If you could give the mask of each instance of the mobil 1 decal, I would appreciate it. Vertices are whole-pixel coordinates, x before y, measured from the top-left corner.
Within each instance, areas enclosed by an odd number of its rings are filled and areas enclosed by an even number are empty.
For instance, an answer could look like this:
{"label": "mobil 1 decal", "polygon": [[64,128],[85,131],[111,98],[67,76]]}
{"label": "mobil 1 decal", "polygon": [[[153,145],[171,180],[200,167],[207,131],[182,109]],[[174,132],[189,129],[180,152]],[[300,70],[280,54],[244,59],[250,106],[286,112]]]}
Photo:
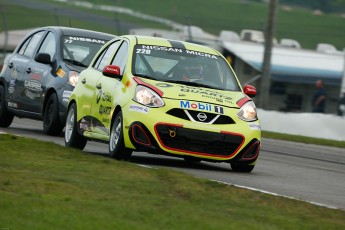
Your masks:
{"label": "mobil 1 decal", "polygon": [[224,114],[224,108],[220,106],[207,103],[199,102],[194,102],[182,100],[180,100],[180,106],[182,109],[197,110],[207,112],[212,112],[220,114]]}

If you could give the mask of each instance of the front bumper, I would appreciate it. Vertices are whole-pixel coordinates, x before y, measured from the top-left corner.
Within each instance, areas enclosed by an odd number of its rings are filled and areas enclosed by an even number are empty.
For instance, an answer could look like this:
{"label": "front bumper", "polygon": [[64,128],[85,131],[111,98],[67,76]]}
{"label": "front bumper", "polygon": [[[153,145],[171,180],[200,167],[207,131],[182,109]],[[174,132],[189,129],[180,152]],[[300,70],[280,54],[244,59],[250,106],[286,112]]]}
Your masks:
{"label": "front bumper", "polygon": [[[135,111],[130,109],[133,104],[123,108],[125,129],[124,134],[125,143],[126,147],[139,151],[183,157],[189,156],[202,159],[208,161],[219,161],[217,162],[237,160],[247,164],[255,163],[259,153],[261,133],[259,122],[245,122],[232,115],[231,120],[228,124],[210,124],[192,121],[171,114],[169,108],[147,108],[135,103],[136,108],[142,108]],[[236,114],[234,111],[231,113],[228,110],[229,114]]]}

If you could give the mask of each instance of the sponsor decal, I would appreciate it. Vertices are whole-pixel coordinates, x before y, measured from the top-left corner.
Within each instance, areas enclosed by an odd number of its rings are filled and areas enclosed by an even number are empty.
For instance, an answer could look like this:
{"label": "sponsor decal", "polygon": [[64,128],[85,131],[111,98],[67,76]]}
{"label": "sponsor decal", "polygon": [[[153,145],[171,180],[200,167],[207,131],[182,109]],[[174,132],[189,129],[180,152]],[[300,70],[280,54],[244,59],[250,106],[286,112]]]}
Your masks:
{"label": "sponsor decal", "polygon": [[25,89],[25,93],[24,91],[26,97],[27,97],[33,100],[33,99],[41,97],[40,96],[40,94],[39,93],[35,93],[28,89]]}
{"label": "sponsor decal", "polygon": [[200,88],[191,87],[187,86],[181,86],[180,90],[181,92],[190,93],[194,93],[202,96],[202,97],[211,99],[216,100],[220,102],[226,101],[228,103],[233,103],[231,97],[221,94],[216,91]]}
{"label": "sponsor decal", "polygon": [[8,91],[11,95],[12,94],[14,93],[14,87],[13,86],[9,86]]}
{"label": "sponsor decal", "polygon": [[253,123],[252,123],[250,124],[249,125],[250,129],[255,130],[261,130],[261,125]]}
{"label": "sponsor decal", "polygon": [[65,38],[65,43],[73,43],[75,41],[87,42],[92,43],[103,44],[107,43],[103,40],[90,38],[82,37],[78,37],[70,36],[67,38]]}
{"label": "sponsor decal", "polygon": [[133,105],[130,105],[129,111],[133,111],[142,113],[147,114],[149,112],[149,108],[144,106],[132,104]]}
{"label": "sponsor decal", "polygon": [[11,95],[14,91],[14,87],[16,82],[16,79],[11,79],[10,82],[8,90],[8,91]]}
{"label": "sponsor decal", "polygon": [[42,73],[46,71],[45,69],[34,66],[33,68],[32,66],[32,69],[33,71],[38,73]]}
{"label": "sponsor decal", "polygon": [[8,107],[14,108],[18,108],[18,104],[13,102],[8,102]]}
{"label": "sponsor decal", "polygon": [[17,71],[18,73],[17,68],[15,65],[13,68],[13,71],[11,73],[11,78],[14,78],[14,80],[17,76]]}
{"label": "sponsor decal", "polygon": [[157,83],[156,86],[161,87],[168,87],[166,88],[170,87],[173,87],[173,85],[166,83]]}
{"label": "sponsor decal", "polygon": [[15,86],[16,79],[11,79],[10,82],[10,86]]}
{"label": "sponsor decal", "polygon": [[193,122],[195,123],[187,123],[183,124],[184,129],[185,128],[200,129],[212,130],[215,131],[220,132],[220,129],[213,126],[206,126],[201,124],[203,123],[197,123]]}
{"label": "sponsor decal", "polygon": [[110,123],[110,119],[108,118],[103,118],[102,121],[104,123]]}
{"label": "sponsor decal", "polygon": [[224,114],[224,110],[223,107],[219,106],[216,106],[215,104],[214,109],[216,113]]}
{"label": "sponsor decal", "polygon": [[10,60],[12,61],[26,63],[30,61],[27,59],[22,58],[18,57],[14,57]]}
{"label": "sponsor decal", "polygon": [[224,114],[224,108],[220,106],[214,106],[210,104],[206,103],[197,102],[193,102],[181,100],[180,103],[180,107],[184,109],[190,109],[204,111],[213,112],[217,113]]}
{"label": "sponsor decal", "polygon": [[42,79],[42,75],[38,73],[31,73],[30,76],[32,80],[35,80],[40,81]]}
{"label": "sponsor decal", "polygon": [[62,97],[64,98],[68,98],[69,99],[72,93],[72,91],[64,90],[63,93]]}
{"label": "sponsor decal", "polygon": [[60,78],[63,78],[65,75],[65,71],[61,68],[59,68],[56,73]]}
{"label": "sponsor decal", "polygon": [[151,54],[152,49],[153,50],[156,51],[160,51],[176,53],[194,56],[198,56],[215,59],[218,59],[218,56],[216,55],[206,53],[192,50],[178,48],[172,47],[168,47],[149,45],[142,45],[141,48],[139,48],[140,46],[136,49],[136,53],[139,54]]}
{"label": "sponsor decal", "polygon": [[218,59],[217,56],[206,53],[196,51],[192,50],[186,50],[186,53],[192,55],[206,57],[214,59]]}
{"label": "sponsor decal", "polygon": [[100,101],[107,102],[112,102],[112,98],[111,96],[107,94],[102,92],[102,90],[99,90],[97,96],[96,101],[97,105]]}
{"label": "sponsor decal", "polygon": [[25,80],[24,82],[24,86],[29,89],[31,90],[38,91],[42,91],[42,87],[40,82],[39,81],[31,80]]}
{"label": "sponsor decal", "polygon": [[99,114],[102,115],[109,115],[111,111],[111,108],[113,107],[100,105],[99,110]]}

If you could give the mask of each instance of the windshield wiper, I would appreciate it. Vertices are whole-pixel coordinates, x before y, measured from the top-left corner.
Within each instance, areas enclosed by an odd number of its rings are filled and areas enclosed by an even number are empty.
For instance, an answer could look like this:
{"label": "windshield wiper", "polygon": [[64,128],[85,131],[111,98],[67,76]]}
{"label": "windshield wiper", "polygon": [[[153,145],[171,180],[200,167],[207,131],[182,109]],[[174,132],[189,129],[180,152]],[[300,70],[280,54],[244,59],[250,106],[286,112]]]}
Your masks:
{"label": "windshield wiper", "polygon": [[208,85],[195,82],[184,81],[178,80],[168,80],[164,82],[167,82],[181,84],[182,84],[190,86],[194,86],[207,88],[214,89],[220,89],[217,87],[215,87]]}
{"label": "windshield wiper", "polygon": [[70,59],[62,59],[65,61],[74,65],[75,65],[83,67],[87,67],[88,66],[78,61]]}
{"label": "windshield wiper", "polygon": [[144,74],[140,74],[134,73],[134,76],[142,77],[147,79],[156,80],[158,79],[155,78]]}

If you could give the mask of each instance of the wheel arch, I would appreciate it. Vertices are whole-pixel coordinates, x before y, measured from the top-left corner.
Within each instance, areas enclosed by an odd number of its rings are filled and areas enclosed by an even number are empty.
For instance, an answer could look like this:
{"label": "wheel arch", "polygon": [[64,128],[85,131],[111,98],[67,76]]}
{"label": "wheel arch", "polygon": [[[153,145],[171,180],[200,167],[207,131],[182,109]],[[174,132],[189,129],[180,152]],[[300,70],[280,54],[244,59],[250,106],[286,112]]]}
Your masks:
{"label": "wheel arch", "polygon": [[117,114],[121,111],[122,111],[122,109],[120,105],[117,105],[114,110],[111,120],[111,121],[110,127],[112,127],[114,120]]}
{"label": "wheel arch", "polygon": [[42,110],[41,112],[43,118],[44,115],[44,110],[45,112],[47,102],[49,98],[52,94],[57,93],[55,89],[53,88],[51,88],[47,90],[47,93],[46,91],[43,101]]}

